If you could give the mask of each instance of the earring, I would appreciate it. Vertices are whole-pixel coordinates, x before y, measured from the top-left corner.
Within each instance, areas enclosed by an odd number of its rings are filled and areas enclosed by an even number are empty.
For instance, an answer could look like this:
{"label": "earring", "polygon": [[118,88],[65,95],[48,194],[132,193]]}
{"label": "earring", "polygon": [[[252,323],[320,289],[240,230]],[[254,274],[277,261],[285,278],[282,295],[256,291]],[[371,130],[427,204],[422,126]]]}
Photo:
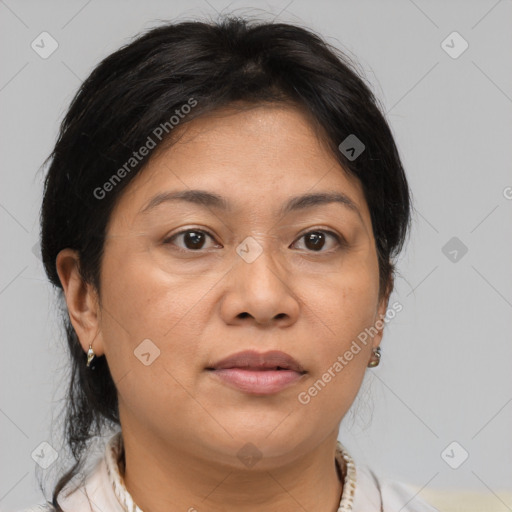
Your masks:
{"label": "earring", "polygon": [[381,356],[381,350],[380,346],[373,349],[373,353],[369,363],[368,362],[368,367],[373,368],[379,365]]}
{"label": "earring", "polygon": [[87,354],[87,362],[86,366],[90,368],[90,364],[95,356],[94,350],[92,349],[92,345],[90,344]]}

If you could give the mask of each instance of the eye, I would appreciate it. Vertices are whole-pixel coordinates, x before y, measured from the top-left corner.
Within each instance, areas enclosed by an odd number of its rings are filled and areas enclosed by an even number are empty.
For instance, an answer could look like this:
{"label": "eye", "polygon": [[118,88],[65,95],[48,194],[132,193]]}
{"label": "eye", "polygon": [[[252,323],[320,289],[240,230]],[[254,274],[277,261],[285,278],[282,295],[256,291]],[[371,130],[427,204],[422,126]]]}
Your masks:
{"label": "eye", "polygon": [[335,233],[331,231],[327,230],[313,230],[302,235],[298,240],[304,239],[306,249],[310,250],[314,252],[330,252],[329,249],[322,251],[328,241],[330,238],[332,246],[332,239],[335,243],[335,247],[330,250],[336,249],[336,244],[339,246],[344,246],[345,244],[341,237]]}
{"label": "eye", "polygon": [[[176,246],[178,250],[183,252],[190,251],[196,252],[207,248],[205,244],[208,238],[214,240],[213,236],[209,233],[200,229],[189,229],[181,231],[165,239],[163,243]],[[306,250],[317,252],[329,252],[336,249],[336,246],[344,246],[345,242],[339,235],[331,231],[319,229],[320,230],[313,230],[302,235],[298,240],[304,240]],[[176,240],[181,240],[181,244],[175,244]],[[326,246],[327,243],[327,250],[323,250]],[[329,248],[329,239],[331,246]],[[219,244],[213,246],[219,247]]]}
{"label": "eye", "polygon": [[190,228],[179,232],[164,240],[163,244],[177,245],[173,242],[180,239],[185,246],[177,246],[179,251],[198,251],[204,249],[204,245],[207,238],[214,240],[212,235],[203,230],[197,229],[190,229]]}

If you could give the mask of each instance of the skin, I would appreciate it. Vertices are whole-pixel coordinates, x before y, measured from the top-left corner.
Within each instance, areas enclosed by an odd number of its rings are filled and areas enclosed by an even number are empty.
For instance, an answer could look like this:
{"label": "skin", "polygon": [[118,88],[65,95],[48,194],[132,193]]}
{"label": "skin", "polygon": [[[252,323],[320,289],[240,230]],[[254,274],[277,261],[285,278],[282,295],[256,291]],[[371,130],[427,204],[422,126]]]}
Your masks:
{"label": "skin", "polygon": [[[342,488],[335,469],[334,456],[340,422],[356,397],[373,350],[382,341],[382,329],[306,406],[296,398],[324,374],[360,334],[385,315],[389,293],[379,294],[379,267],[369,211],[359,181],[348,175],[324,146],[304,114],[296,108],[273,105],[237,111],[225,109],[183,125],[178,143],[153,155],[147,167],[126,187],[110,218],[101,270],[101,302],[95,289],[79,277],[77,252],[65,248],[56,258],[71,320],[85,353],[91,343],[97,356],[105,355],[117,389],[126,460],[125,485],[141,509],[153,512],[176,510],[219,510],[256,511],[336,511]],[[245,349],[285,351],[308,370],[298,383],[273,395],[248,395],[216,379],[204,368],[227,356]],[[162,191],[200,189],[223,195],[233,206],[230,212],[181,201],[164,203],[147,213],[139,213],[151,198]],[[337,203],[319,205],[280,216],[277,210],[292,196],[321,191],[345,193],[356,204],[359,213]],[[316,251],[303,235],[321,228],[335,232],[347,240],[344,246],[327,234],[324,246]],[[250,235],[263,250],[256,260],[248,264],[235,250]],[[147,338],[160,350],[159,356],[146,366],[133,352]],[[167,243],[163,242],[184,228],[208,231],[198,250],[182,235]],[[243,464],[236,453],[251,442],[263,456],[252,468]]]}

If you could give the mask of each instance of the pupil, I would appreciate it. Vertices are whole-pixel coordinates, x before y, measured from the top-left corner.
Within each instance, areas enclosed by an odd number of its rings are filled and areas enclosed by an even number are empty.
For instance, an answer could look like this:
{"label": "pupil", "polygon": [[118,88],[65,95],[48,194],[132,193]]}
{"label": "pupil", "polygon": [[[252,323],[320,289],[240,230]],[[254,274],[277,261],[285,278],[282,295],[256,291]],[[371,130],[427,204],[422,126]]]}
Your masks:
{"label": "pupil", "polygon": [[[313,249],[321,249],[323,246],[325,241],[324,239],[324,235],[325,234],[316,232],[314,233],[310,233],[306,238],[306,245],[308,248]],[[309,247],[307,242],[312,242],[311,246]]]}
{"label": "pupil", "polygon": [[199,232],[190,231],[185,234],[185,243],[188,249],[200,249],[203,241],[202,239],[204,235],[203,233]]}

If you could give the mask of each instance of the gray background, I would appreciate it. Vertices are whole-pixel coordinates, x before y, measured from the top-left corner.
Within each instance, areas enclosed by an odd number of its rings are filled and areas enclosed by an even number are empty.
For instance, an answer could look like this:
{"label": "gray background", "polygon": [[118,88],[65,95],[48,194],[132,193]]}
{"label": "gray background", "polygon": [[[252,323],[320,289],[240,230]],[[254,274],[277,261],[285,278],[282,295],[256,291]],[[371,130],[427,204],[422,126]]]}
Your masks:
{"label": "gray background", "polygon": [[[399,261],[400,274],[391,302],[399,300],[405,309],[388,325],[383,342],[382,366],[370,372],[359,397],[343,425],[340,437],[358,461],[371,465],[378,472],[424,487],[468,489],[495,494],[496,504],[510,511],[499,494],[512,489],[512,269],[512,121],[512,4],[511,0],[451,1],[335,1],[277,0],[271,3],[218,0],[178,1],[126,1],[52,2],[7,0],[0,2],[1,63],[0,90],[2,154],[0,208],[3,247],[0,283],[2,349],[0,415],[1,442],[0,509],[13,510],[40,501],[31,454],[44,440],[60,451],[60,431],[49,430],[67,386],[65,341],[60,329],[55,298],[33,248],[38,239],[42,176],[38,169],[53,147],[59,122],[79,84],[99,61],[141,31],[168,19],[211,16],[223,11],[257,14],[263,9],[269,18],[302,24],[322,33],[328,41],[356,56],[387,112],[410,181],[416,208],[410,242]],[[29,45],[44,30],[56,39],[60,47],[44,60]],[[469,43],[469,48],[456,59],[447,54],[440,43],[455,30]],[[454,262],[441,249],[454,236],[469,249]],[[441,454],[452,441],[459,443],[449,457],[454,465],[466,450],[470,457],[456,469],[451,468]],[[452,51],[462,48],[455,40]]]}

